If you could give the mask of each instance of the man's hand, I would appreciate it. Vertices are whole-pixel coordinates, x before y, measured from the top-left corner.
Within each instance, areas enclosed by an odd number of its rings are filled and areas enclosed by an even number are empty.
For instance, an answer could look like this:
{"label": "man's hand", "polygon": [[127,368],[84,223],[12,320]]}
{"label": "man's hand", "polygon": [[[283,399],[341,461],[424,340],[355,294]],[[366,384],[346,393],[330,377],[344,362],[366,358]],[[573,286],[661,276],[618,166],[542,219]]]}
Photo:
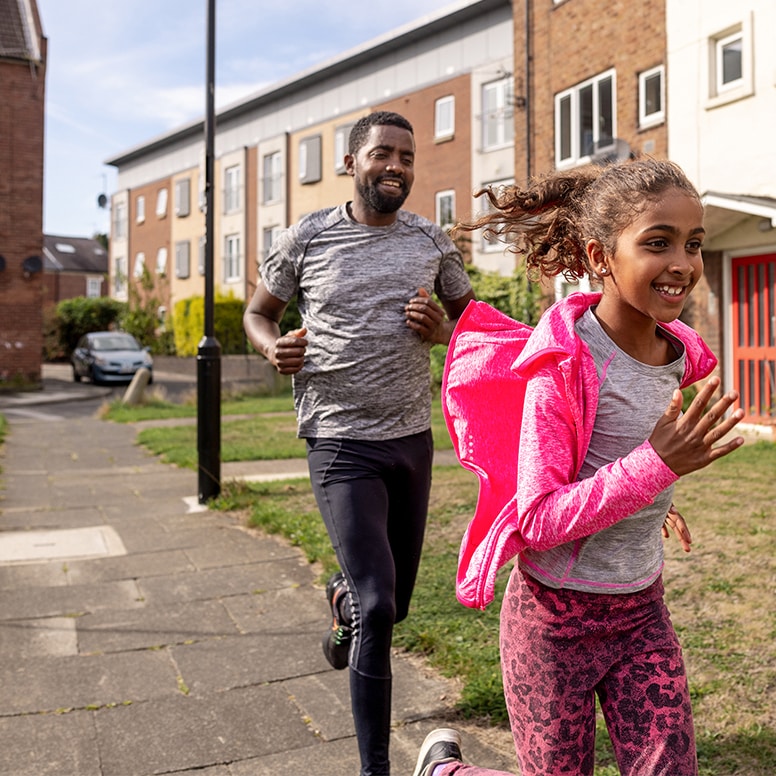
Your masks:
{"label": "man's hand", "polygon": [[268,354],[268,358],[275,367],[279,373],[288,375],[299,372],[304,364],[304,358],[308,341],[305,336],[307,332],[307,328],[300,328],[276,339],[272,351]]}
{"label": "man's hand", "polygon": [[423,340],[436,344],[445,342],[443,329],[446,322],[444,310],[435,302],[424,288],[419,288],[418,295],[410,299],[405,308],[405,318],[407,326],[416,331]]}

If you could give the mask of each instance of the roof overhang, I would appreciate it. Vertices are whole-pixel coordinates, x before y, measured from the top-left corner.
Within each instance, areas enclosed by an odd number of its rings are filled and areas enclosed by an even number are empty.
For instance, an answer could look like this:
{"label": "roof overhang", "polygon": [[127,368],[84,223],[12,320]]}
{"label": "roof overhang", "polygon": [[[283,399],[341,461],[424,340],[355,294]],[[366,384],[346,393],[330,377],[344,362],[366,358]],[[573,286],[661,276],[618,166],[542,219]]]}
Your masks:
{"label": "roof overhang", "polygon": [[776,198],[757,196],[728,194],[716,192],[706,192],[701,199],[705,210],[704,221],[707,232],[711,237],[724,232],[750,217],[759,217],[763,224],[763,231],[767,231],[772,228],[776,228]]}

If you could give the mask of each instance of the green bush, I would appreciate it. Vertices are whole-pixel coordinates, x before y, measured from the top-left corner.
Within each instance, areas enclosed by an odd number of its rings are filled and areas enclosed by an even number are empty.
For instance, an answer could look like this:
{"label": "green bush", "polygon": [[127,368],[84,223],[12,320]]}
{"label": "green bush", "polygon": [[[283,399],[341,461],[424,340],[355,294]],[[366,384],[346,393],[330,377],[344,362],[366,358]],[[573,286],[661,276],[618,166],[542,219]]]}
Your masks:
{"label": "green bush", "polygon": [[116,327],[126,310],[126,304],[107,297],[77,297],[61,301],[57,306],[56,310],[59,350],[63,357],[69,357],[82,335],[93,331],[107,330]]}
{"label": "green bush", "polygon": [[[245,353],[246,343],[242,321],[245,302],[232,296],[216,295],[213,308],[214,335],[220,345],[223,356]],[[194,296],[175,303],[173,314],[173,326],[175,350],[178,356],[195,356],[204,333],[204,297]]]}

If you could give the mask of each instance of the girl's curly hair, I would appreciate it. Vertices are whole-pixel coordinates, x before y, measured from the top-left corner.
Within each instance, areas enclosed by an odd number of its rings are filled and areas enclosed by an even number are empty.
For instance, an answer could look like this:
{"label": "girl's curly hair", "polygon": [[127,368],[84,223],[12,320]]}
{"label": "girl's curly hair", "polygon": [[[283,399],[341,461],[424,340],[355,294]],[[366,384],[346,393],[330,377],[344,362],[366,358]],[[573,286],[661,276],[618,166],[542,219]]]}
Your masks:
{"label": "girl's curly hair", "polygon": [[681,169],[672,162],[645,157],[600,167],[591,165],[573,170],[556,172],[532,180],[524,190],[511,185],[497,191],[487,187],[476,194],[486,195],[493,209],[469,223],[458,224],[454,230],[459,233],[483,229],[486,237],[499,239],[507,243],[510,251],[524,256],[528,275],[533,278],[562,275],[571,280],[593,274],[586,253],[586,243],[592,239],[598,240],[610,256],[614,253],[618,237],[648,201],[657,199],[668,190],[677,189],[700,201],[700,196]]}

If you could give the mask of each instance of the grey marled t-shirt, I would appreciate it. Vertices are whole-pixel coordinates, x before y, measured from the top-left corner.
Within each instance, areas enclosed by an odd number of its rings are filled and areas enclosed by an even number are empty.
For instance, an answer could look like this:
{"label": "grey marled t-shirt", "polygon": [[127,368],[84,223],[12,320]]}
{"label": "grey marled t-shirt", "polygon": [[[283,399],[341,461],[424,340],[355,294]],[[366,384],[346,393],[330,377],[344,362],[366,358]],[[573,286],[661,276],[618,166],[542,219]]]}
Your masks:
{"label": "grey marled t-shirt", "polygon": [[401,209],[395,223],[386,227],[372,227],[354,222],[349,216],[345,205],[312,213],[282,233],[259,268],[262,280],[269,293],[286,302],[296,296],[309,343],[303,369],[294,376],[294,392],[300,437],[328,437],[371,440],[391,439],[426,431],[430,426],[430,392],[429,345],[405,324],[404,306],[422,287],[447,301],[461,298],[472,289],[459,253],[448,236],[433,222]]}

